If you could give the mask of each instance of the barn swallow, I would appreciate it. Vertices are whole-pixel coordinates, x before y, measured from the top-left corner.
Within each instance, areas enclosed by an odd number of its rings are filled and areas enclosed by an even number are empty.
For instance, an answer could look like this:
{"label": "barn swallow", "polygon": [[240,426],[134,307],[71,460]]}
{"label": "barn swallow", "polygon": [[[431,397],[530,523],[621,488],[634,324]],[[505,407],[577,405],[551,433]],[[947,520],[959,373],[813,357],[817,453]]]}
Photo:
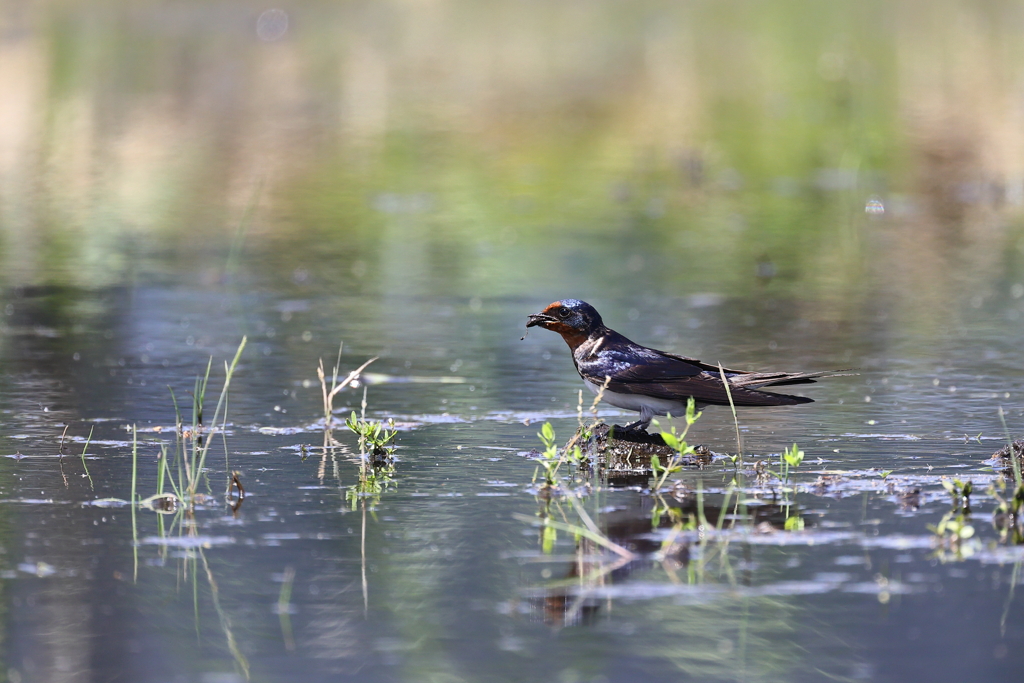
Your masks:
{"label": "barn swallow", "polygon": [[779,406],[813,402],[811,398],[760,391],[763,387],[813,383],[818,377],[839,376],[837,372],[751,372],[726,369],[694,359],[639,345],[604,325],[601,315],[590,305],[577,299],[565,299],[551,304],[539,313],[528,316],[527,328],[537,326],[559,333],[570,348],[575,366],[587,387],[597,395],[604,386],[602,399],[613,406],[640,413],[640,420],[625,426],[629,430],[646,430],[655,415],[684,415],[689,398],[695,399],[698,409],[706,405],[730,405],[721,372],[728,378],[732,403],[736,406]]}

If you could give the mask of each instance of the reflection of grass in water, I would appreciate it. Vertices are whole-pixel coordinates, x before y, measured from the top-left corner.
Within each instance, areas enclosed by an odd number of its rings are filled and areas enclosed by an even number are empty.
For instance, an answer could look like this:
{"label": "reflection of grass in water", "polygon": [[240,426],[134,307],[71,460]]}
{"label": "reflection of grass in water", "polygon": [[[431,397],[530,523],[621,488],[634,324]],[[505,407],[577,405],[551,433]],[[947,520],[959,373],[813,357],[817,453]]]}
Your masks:
{"label": "reflection of grass in water", "polygon": [[[571,522],[558,500],[551,496],[544,497],[541,509],[535,517],[513,513],[513,518],[529,523],[535,523],[539,521],[542,528],[541,539],[542,551],[546,554],[550,554],[557,539],[557,530],[569,532],[578,540],[584,538],[597,545],[618,555],[628,561],[636,558],[635,554],[610,539],[602,533],[582,504],[571,491],[563,491],[563,498],[570,503],[570,508],[578,519],[579,523]],[[555,520],[556,512],[562,521]]]}
{"label": "reflection of grass in water", "polygon": [[[177,586],[190,585],[192,594],[192,607],[195,631],[197,640],[201,638],[201,618],[200,565],[210,592],[210,596],[225,643],[238,671],[248,680],[250,676],[249,661],[239,647],[230,616],[221,604],[220,588],[198,537],[198,528],[195,517],[196,496],[188,507],[178,504],[179,498],[173,494],[162,493],[158,493],[138,503],[157,514],[156,535],[159,540],[159,552],[162,561],[166,563],[171,546],[180,546],[180,561],[177,568]],[[135,580],[138,581],[139,555],[139,527],[136,517],[136,505],[132,505],[133,556],[135,560]],[[133,474],[137,457],[137,444],[133,449]],[[165,457],[161,457],[160,468],[164,467]],[[171,521],[165,523],[165,517],[169,517]],[[287,632],[282,632],[287,642]]]}
{"label": "reflection of grass in water", "polygon": [[648,603],[647,620],[658,625],[659,638],[639,643],[640,654],[666,661],[694,680],[768,681],[772,683],[787,680],[787,675],[802,666],[805,654],[793,639],[800,610],[787,600],[763,597],[731,597],[716,596],[703,603],[680,605],[669,601]]}
{"label": "reflection of grass in water", "polygon": [[[209,586],[214,607],[218,617],[222,631],[225,635],[228,648],[238,667],[247,680],[250,678],[250,670],[248,661],[239,648],[235,638],[231,620],[229,616],[220,604],[220,597],[218,585],[208,563],[205,553],[202,548],[197,548],[197,554],[202,563]],[[193,566],[193,576],[197,568]]]}
{"label": "reflection of grass in water", "polygon": [[[201,638],[200,565],[210,591],[210,596],[227,647],[239,672],[248,680],[250,676],[250,667],[247,659],[239,647],[234,632],[232,620],[221,604],[219,585],[199,540],[195,514],[196,497],[192,497],[189,507],[175,503],[180,499],[173,494],[161,493],[158,485],[158,493],[140,503],[157,514],[157,537],[161,540],[159,553],[163,561],[167,561],[169,548],[174,545],[182,545],[182,554],[178,569],[178,585],[191,584],[194,625],[197,639]],[[137,506],[132,505],[133,548],[135,560],[135,579],[138,579],[138,530],[135,511]],[[160,467],[164,469],[166,458],[160,457]],[[133,447],[133,471],[136,458]],[[165,523],[166,516],[170,516],[170,523]]]}
{"label": "reflection of grass in water", "polygon": [[[732,554],[740,552],[747,563],[749,548],[741,541],[734,541],[728,530],[722,530],[734,486],[729,489],[721,506],[714,534],[705,514],[703,491],[698,487],[697,535],[695,539],[690,529],[690,548],[676,540],[683,525],[677,524],[657,555],[665,572],[674,583],[680,582],[677,572],[681,567],[677,558],[682,550],[686,550],[689,558],[685,565],[685,582],[696,589],[693,604],[674,605],[667,611],[662,603],[653,604],[648,618],[659,625],[658,645],[644,645],[644,654],[665,659],[696,680],[779,681],[804,664],[805,652],[794,644],[792,634],[796,632],[800,609],[788,599],[743,595],[749,584],[749,577],[741,582],[733,565]],[[742,491],[736,490],[735,495],[743,497]],[[708,589],[703,595],[700,587]]]}
{"label": "reflection of grass in water", "polygon": [[[368,617],[369,589],[366,546],[367,514],[374,515],[383,493],[395,484],[394,448],[391,444],[397,435],[393,421],[384,422],[366,419],[367,389],[364,385],[360,417],[353,411],[346,421],[346,427],[358,437],[359,465],[357,482],[345,488],[345,497],[353,512],[361,508],[360,552],[361,576],[364,616]],[[323,484],[328,457],[333,465],[333,476],[342,489],[342,477],[338,461],[338,451],[347,452],[333,436],[333,400],[340,391],[356,382],[364,369],[378,358],[369,359],[339,382],[339,374],[342,348],[339,344],[338,358],[333,369],[331,384],[328,389],[322,358],[317,369],[322,392],[324,419],[323,455],[318,470],[318,477]],[[282,611],[281,622],[286,649],[294,649],[290,619],[286,612]],[[281,602],[286,599],[283,586],[278,610],[285,609]],[[290,584],[290,578],[294,575],[286,573],[286,584]]]}
{"label": "reflection of grass in water", "polygon": [[295,570],[293,566],[289,565],[285,568],[282,578],[282,584],[278,599],[277,608],[280,623],[285,646],[288,651],[294,651],[295,644],[290,615],[291,607],[291,598],[295,575]]}
{"label": "reflection of grass in water", "polygon": [[[226,425],[227,421],[227,397],[232,377],[247,341],[243,338],[231,363],[225,363],[225,379],[210,426],[204,424],[203,406],[212,362],[212,357],[203,378],[196,377],[193,396],[192,424],[190,429],[184,429],[180,411],[172,392],[177,421],[174,464],[178,474],[171,469],[166,444],[160,443],[161,452],[157,460],[156,490],[154,494],[140,501],[138,491],[138,447],[137,430],[133,424],[131,492],[130,501],[134,567],[133,580],[138,581],[139,561],[139,527],[137,509],[143,507],[157,513],[157,537],[163,541],[176,537],[180,539],[192,539],[180,544],[185,548],[180,568],[182,579],[191,579],[196,635],[200,636],[199,561],[207,580],[212,601],[228,648],[238,669],[248,681],[250,675],[248,660],[238,647],[230,617],[221,606],[219,587],[197,538],[198,530],[195,518],[196,506],[212,498],[198,491],[200,482],[205,480],[204,469],[207,455],[214,436],[220,433],[224,439],[225,455],[227,459]],[[228,487],[224,498],[234,511],[245,496],[236,475],[228,470]],[[166,561],[170,542],[162,542],[159,555]],[[238,499],[232,504],[230,497],[233,485],[238,487]],[[169,525],[163,518],[168,515],[172,516]]]}
{"label": "reflection of grass in water", "polygon": [[[668,661],[696,680],[778,680],[799,667],[803,654],[785,637],[797,629],[787,601],[755,596],[727,597],[746,590],[740,570],[734,565],[735,555],[749,548],[731,531],[741,526],[740,536],[750,532],[753,518],[748,516],[739,453],[734,460],[733,478],[726,490],[713,527],[709,520],[700,483],[696,493],[696,511],[686,514],[668,505],[660,493],[674,467],[652,463],[656,482],[651,486],[656,530],[663,514],[668,514],[673,524],[659,550],[648,557],[659,564],[670,582],[693,586],[699,605],[672,608],[672,618],[644,615],[659,626],[659,637],[650,642],[672,644],[644,645],[648,655]],[[539,541],[543,555],[553,555],[559,532],[568,532],[574,540],[576,558],[568,577],[544,581],[542,606],[545,621],[561,627],[579,623],[595,610],[594,599],[611,580],[612,573],[644,557],[619,545],[621,538],[609,538],[592,519],[558,472],[557,466],[566,460],[565,453],[551,452],[555,442],[553,430],[547,424],[539,435],[546,448],[540,464],[553,474],[539,491],[541,531]],[[789,487],[789,469],[799,466],[805,455],[795,445],[781,456],[780,482]],[[666,443],[681,457],[688,448],[683,434],[672,431],[661,434]],[[790,502],[787,496],[785,530],[801,530],[802,518],[789,515]],[[699,416],[692,404],[687,408],[687,429]],[[536,523],[538,519],[517,515],[521,521]],[[783,611],[777,618],[764,612]],[[726,517],[731,515],[730,528],[725,528]],[[570,502],[570,509],[563,508],[562,501]]]}
{"label": "reflection of grass in water", "polygon": [[370,502],[371,507],[376,507],[379,503],[383,493],[395,484],[395,468],[394,463],[389,461],[381,464],[372,463],[361,466],[358,481],[346,489],[346,498],[354,512],[360,500],[365,500]]}

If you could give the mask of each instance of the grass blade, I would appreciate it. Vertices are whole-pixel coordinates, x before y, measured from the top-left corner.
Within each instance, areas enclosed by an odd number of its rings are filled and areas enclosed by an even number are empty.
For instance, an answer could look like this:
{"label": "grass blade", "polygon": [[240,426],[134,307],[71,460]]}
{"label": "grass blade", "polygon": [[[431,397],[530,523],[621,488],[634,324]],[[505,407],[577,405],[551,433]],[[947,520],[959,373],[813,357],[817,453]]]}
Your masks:
{"label": "grass blade", "polygon": [[90,489],[94,490],[93,480],[92,479],[87,466],[85,456],[93,434],[94,425],[91,429],[81,455],[81,459],[84,471],[88,479],[90,485]]}

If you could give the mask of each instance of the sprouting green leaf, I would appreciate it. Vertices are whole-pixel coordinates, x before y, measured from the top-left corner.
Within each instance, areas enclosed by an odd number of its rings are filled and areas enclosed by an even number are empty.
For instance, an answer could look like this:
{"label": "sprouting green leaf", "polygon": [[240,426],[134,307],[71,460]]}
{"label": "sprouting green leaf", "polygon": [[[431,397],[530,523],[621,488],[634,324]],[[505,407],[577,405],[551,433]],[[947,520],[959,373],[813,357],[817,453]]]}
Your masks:
{"label": "sprouting green leaf", "polygon": [[701,416],[702,412],[696,412],[696,402],[692,396],[688,400],[685,418],[688,424],[692,425]]}
{"label": "sprouting green leaf", "polygon": [[678,451],[679,445],[679,440],[676,435],[669,432],[661,432],[661,436],[663,440],[668,447]]}
{"label": "sprouting green leaf", "polygon": [[792,467],[798,467],[801,463],[805,456],[804,452],[798,448],[797,444],[794,443],[791,448],[786,449],[783,454],[783,456],[787,464]]}
{"label": "sprouting green leaf", "polygon": [[542,440],[546,443],[551,443],[555,440],[555,435],[554,430],[550,422],[545,422],[542,427],[541,433],[539,435]]}

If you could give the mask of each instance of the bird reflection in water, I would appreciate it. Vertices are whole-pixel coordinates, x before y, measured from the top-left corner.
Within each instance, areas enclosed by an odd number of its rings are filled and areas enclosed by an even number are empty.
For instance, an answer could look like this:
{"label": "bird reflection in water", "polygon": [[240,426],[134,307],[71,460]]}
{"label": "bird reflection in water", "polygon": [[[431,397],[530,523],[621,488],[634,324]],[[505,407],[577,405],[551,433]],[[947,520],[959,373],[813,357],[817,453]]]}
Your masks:
{"label": "bird reflection in water", "polygon": [[[714,540],[713,532],[747,525],[758,533],[780,532],[797,512],[791,507],[777,502],[740,506],[734,497],[720,497],[717,504],[704,503],[696,493],[679,488],[666,496],[638,494],[627,505],[602,513],[596,522],[607,543],[576,533],[575,552],[571,558],[554,554],[556,538],[553,527],[546,525],[540,528],[539,543],[549,563],[569,562],[568,570],[560,578],[552,579],[552,570],[545,568],[541,573],[547,585],[526,590],[530,615],[554,627],[583,626],[593,622],[603,606],[609,613],[613,606],[608,586],[626,583],[631,575],[660,565],[672,583],[712,583],[710,569],[719,568],[736,584],[751,587],[755,581],[750,544],[739,544],[744,555],[737,568],[730,567],[728,538]],[[568,519],[579,501],[567,506],[552,497],[541,496],[540,519]],[[628,554],[608,552],[609,544],[623,548]]]}

